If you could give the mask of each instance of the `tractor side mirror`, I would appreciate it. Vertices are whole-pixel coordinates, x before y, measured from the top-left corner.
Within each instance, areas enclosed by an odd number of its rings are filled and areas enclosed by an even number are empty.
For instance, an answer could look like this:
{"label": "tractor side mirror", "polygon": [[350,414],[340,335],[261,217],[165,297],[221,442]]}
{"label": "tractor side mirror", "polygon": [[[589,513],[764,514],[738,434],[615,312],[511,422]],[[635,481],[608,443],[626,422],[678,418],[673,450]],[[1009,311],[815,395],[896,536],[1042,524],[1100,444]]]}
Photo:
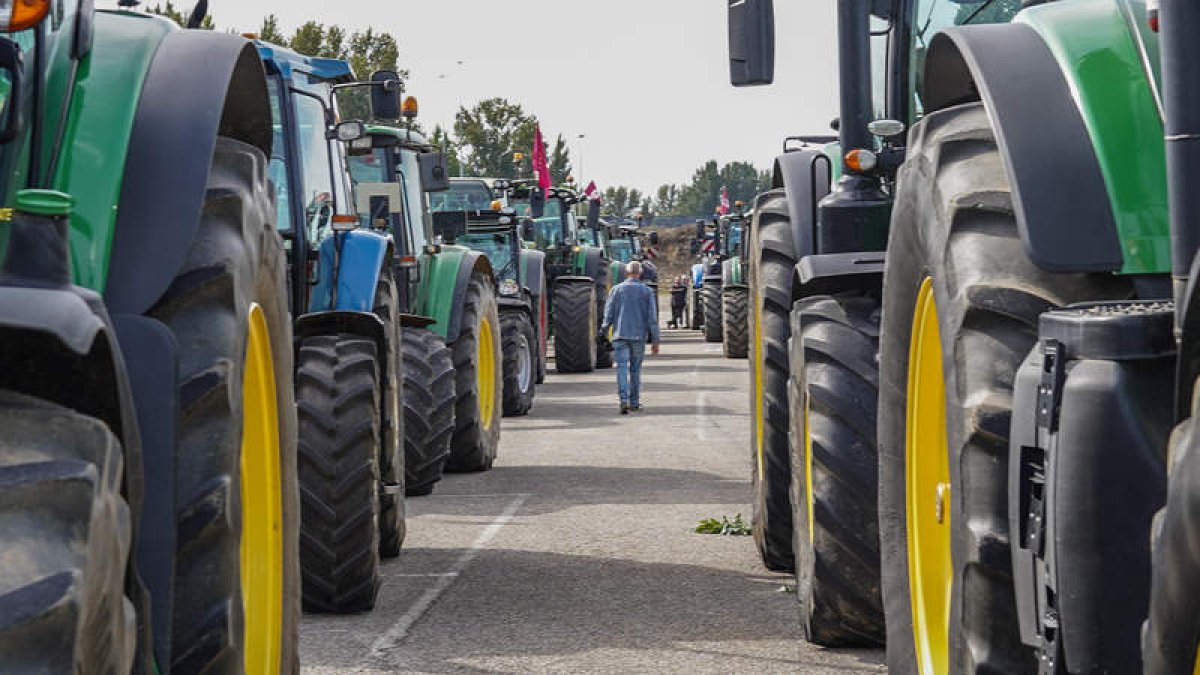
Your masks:
{"label": "tractor side mirror", "polygon": [[695,233],[695,240],[702,241],[705,237],[705,224],[703,220],[698,220],[695,225],[696,232]]}
{"label": "tractor side mirror", "polygon": [[659,236],[658,232],[649,232],[649,243],[653,246],[657,246],[659,243]]}
{"label": "tractor side mirror", "polygon": [[545,210],[546,197],[540,188],[535,187],[530,190],[530,217],[535,219],[543,217]]}
{"label": "tractor side mirror", "polygon": [[520,235],[523,240],[531,241],[535,238],[533,225],[532,221],[528,219],[524,219],[520,226]]}
{"label": "tractor side mirror", "polygon": [[371,88],[371,105],[373,116],[379,119],[399,119],[401,115],[401,105],[400,98],[401,82],[398,74],[393,71],[380,70],[371,74],[370,81],[374,84]]}
{"label": "tractor side mirror", "polygon": [[444,243],[451,244],[467,233],[467,213],[459,210],[454,212],[436,212],[432,214],[434,235],[441,238]]}
{"label": "tractor side mirror", "polygon": [[17,137],[24,129],[24,116],[22,112],[24,89],[23,76],[24,70],[22,53],[16,42],[6,39],[0,41],[0,119],[4,123],[0,130],[0,143],[7,143]]}
{"label": "tractor side mirror", "polygon": [[595,200],[589,200],[588,211],[586,221],[587,230],[598,231],[601,206],[599,202]]}
{"label": "tractor side mirror", "polygon": [[730,77],[733,86],[748,86],[769,84],[773,82],[775,42],[773,0],[728,0],[728,34]]}
{"label": "tractor side mirror", "polygon": [[421,178],[422,188],[425,192],[436,192],[448,190],[450,186],[449,174],[445,154],[438,152],[422,152],[417,155]]}

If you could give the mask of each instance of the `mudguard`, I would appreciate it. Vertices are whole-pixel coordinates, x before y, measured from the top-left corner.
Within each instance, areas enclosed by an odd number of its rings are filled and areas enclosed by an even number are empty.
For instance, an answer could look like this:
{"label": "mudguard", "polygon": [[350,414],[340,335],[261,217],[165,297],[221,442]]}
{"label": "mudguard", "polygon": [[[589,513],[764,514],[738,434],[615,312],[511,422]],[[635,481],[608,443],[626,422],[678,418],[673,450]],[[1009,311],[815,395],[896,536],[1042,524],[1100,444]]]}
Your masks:
{"label": "mudguard", "polygon": [[536,298],[539,294],[539,290],[545,282],[545,255],[542,251],[523,248],[520,252],[521,275],[522,285]]}
{"label": "mudguard", "polygon": [[263,66],[255,48],[247,39],[228,34],[198,30],[168,32],[159,44],[145,78],[133,123],[115,223],[105,300],[113,313],[143,314],[160,297],[182,264],[199,223],[216,136],[227,136],[255,146],[269,156],[271,148],[271,118]]}
{"label": "mudguard", "polygon": [[582,258],[582,270],[584,275],[590,277],[596,282],[597,286],[602,288],[607,289],[609,278],[609,272],[604,255],[603,251],[600,247],[585,246],[580,253]]}
{"label": "mudguard", "polygon": [[318,279],[310,298],[308,312],[322,312],[334,310],[357,312],[373,312],[378,282],[387,262],[391,260],[391,242],[386,236],[366,230],[353,230],[346,232],[338,232],[325,238],[319,246]]}
{"label": "mudguard", "polygon": [[803,256],[794,268],[793,288],[798,289],[800,296],[806,296],[835,293],[846,290],[881,291],[884,268],[884,252],[854,252]]}
{"label": "mudguard", "polygon": [[350,311],[334,310],[306,314],[296,319],[293,332],[294,348],[298,363],[298,350],[303,340],[318,335],[350,334],[373,340],[376,344],[378,357],[380,361],[380,372],[389,372],[389,356],[394,351],[389,348],[386,328],[382,319],[371,311]]}
{"label": "mudguard", "polygon": [[1116,0],[1081,3],[1052,3],[1025,10],[1014,23],[951,28],[933,38],[926,58],[923,99],[928,112],[972,101],[982,101],[988,110],[1011,185],[1019,231],[1032,261],[1047,271],[1152,273],[1170,270],[1167,224],[1163,129],[1138,41]]}
{"label": "mudguard", "polygon": [[792,238],[795,247],[794,258],[798,259],[817,252],[815,236],[817,220],[817,205],[830,192],[831,170],[831,161],[821,148],[804,147],[776,158],[773,173],[772,188],[785,188],[786,199],[791,216]]}
{"label": "mudguard", "polygon": [[491,283],[493,279],[493,271],[487,257],[480,252],[457,246],[442,246],[440,252],[423,259],[422,284],[419,301],[422,314],[436,320],[429,328],[443,337],[448,345],[457,340],[461,326],[461,314],[472,273],[483,273]]}

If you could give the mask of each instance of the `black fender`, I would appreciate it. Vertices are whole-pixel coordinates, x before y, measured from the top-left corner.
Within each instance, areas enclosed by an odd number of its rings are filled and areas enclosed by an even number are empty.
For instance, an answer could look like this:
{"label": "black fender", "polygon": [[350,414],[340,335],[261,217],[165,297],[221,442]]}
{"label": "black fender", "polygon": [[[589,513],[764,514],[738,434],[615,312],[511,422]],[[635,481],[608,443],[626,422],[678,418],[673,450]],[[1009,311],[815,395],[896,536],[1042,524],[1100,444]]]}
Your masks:
{"label": "black fender", "polygon": [[793,297],[805,297],[815,295],[826,295],[848,290],[879,293],[882,288],[884,268],[884,252],[854,252],[817,255],[809,255],[801,258],[794,268],[793,287]]}
{"label": "black fender", "polygon": [[607,289],[608,283],[608,267],[603,250],[598,247],[588,247],[585,257],[585,264],[584,275],[593,279],[599,289]]}
{"label": "black fender", "polygon": [[371,312],[334,310],[301,315],[295,322],[293,332],[293,343],[297,358],[300,346],[303,340],[310,337],[320,335],[349,334],[372,340],[376,344],[378,357],[380,361],[380,372],[386,373],[391,372],[390,357],[395,350],[389,349],[386,326],[379,316]]}
{"label": "black fender", "polygon": [[490,282],[494,283],[494,274],[488,258],[480,252],[472,250],[466,253],[460,261],[446,333],[446,344],[452,344],[458,339],[461,330],[462,310],[471,277],[477,271],[486,275]]}
{"label": "black fender", "polygon": [[790,217],[794,247],[794,258],[798,259],[817,252],[817,209],[819,201],[830,192],[831,162],[821,149],[816,147],[804,147],[777,157],[774,164],[772,187],[784,189]]}
{"label": "black fender", "polygon": [[522,249],[521,255],[524,260],[525,279],[522,281],[525,286],[534,297],[539,296],[539,290],[545,282],[545,253],[537,250]]}
{"label": "black fender", "polygon": [[532,317],[531,302],[531,296],[524,294],[521,298],[506,296],[498,296],[497,301],[500,312],[511,311],[520,311]]}
{"label": "black fender", "polygon": [[988,110],[1010,182],[1018,229],[1032,262],[1050,272],[1099,272],[1120,270],[1124,260],[1106,185],[1088,133],[1065,78],[1048,47],[1033,29],[1021,23],[953,27],[933,37],[925,63],[923,101],[929,112],[972,101],[982,101]]}
{"label": "black fender", "polygon": [[106,288],[103,295],[112,313],[143,314],[159,299],[181,266],[197,229],[217,135],[227,136],[255,146],[271,156],[271,117],[263,65],[255,47],[244,38],[215,31],[176,31],[167,35],[159,46],[146,77],[136,111],[120,197]]}
{"label": "black fender", "polygon": [[436,323],[436,319],[427,316],[405,313],[401,313],[399,317],[400,325],[405,328],[426,328]]}

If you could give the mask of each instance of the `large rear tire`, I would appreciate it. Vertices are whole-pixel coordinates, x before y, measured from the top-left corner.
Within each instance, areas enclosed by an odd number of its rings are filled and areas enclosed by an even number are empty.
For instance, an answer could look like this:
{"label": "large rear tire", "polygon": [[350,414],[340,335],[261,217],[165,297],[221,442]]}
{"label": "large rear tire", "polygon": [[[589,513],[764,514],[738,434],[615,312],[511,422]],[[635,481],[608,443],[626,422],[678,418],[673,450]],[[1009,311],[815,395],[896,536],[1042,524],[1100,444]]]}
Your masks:
{"label": "large rear tire", "polygon": [[0,571],[0,669],[14,673],[130,673],[134,660],[137,618],[131,600],[125,596],[125,583],[132,536],[130,508],[121,494],[124,476],[122,445],[100,420],[33,398],[0,389],[0,550],[5,555]]}
{"label": "large rear tire", "polygon": [[931,113],[911,129],[909,156],[900,173],[887,254],[880,356],[879,442],[880,446],[880,526],[889,672],[1020,673],[1037,671],[1031,650],[1020,642],[1015,606],[1008,521],[1007,482],[1012,391],[1016,371],[1036,341],[1038,315],[1052,308],[1079,301],[1125,297],[1124,282],[1108,277],[1046,273],[1031,263],[1018,233],[1007,176],[983,105],[975,102]]}
{"label": "large rear tire", "polygon": [[354,613],[373,609],[380,585],[379,556],[380,531],[379,522],[380,449],[383,436],[380,405],[383,395],[376,343],[351,335],[313,336],[302,341],[299,349],[296,392],[299,423],[299,467],[302,511],[301,558],[304,609],[308,611],[330,613]]}
{"label": "large rear tire", "polygon": [[296,416],[293,396],[291,326],[287,307],[284,247],[275,227],[275,210],[266,173],[266,160],[258,149],[231,139],[218,138],[199,226],[181,270],[149,313],[170,328],[179,345],[180,411],[176,464],[178,536],[172,634],[172,673],[227,672],[296,673],[300,591],[298,540],[300,517],[296,462]]}
{"label": "large rear tire", "polygon": [[594,371],[597,361],[597,343],[598,325],[596,310],[595,287],[589,283],[556,283],[553,290],[554,296],[553,303],[554,340],[556,371],[560,373],[577,373]]}
{"label": "large rear tire", "polygon": [[756,213],[750,275],[751,300],[750,385],[752,484],[753,493],[752,532],[764,566],[774,571],[792,571],[794,567],[792,510],[790,500],[791,467],[788,440],[790,412],[787,399],[788,377],[788,341],[790,336],[791,280],[795,262],[790,253],[793,249],[785,194],[781,190],[770,193]]}
{"label": "large rear tire", "polygon": [[500,326],[497,303],[491,280],[485,275],[477,272],[472,274],[464,301],[460,334],[452,348],[456,379],[455,429],[451,443],[451,450],[446,466],[447,471],[485,471],[491,468],[496,457],[500,434],[500,420],[502,411],[503,381]]}
{"label": "large rear tire", "polygon": [[441,480],[450,449],[451,439],[454,431],[455,391],[455,372],[451,350],[440,336],[427,328],[410,328],[403,329],[404,389],[403,401],[405,420],[404,450],[405,454],[405,489],[408,496],[428,495],[432,492],[436,483]]}
{"label": "large rear tire", "polygon": [[802,626],[807,640],[823,646],[882,645],[885,636],[880,585],[878,513],[877,509],[878,457],[876,438],[876,410],[878,390],[879,299],[857,294],[814,296],[796,301],[791,316],[789,403],[791,412],[791,498],[793,512],[796,585]]}
{"label": "large rear tire", "polygon": [[748,288],[738,286],[736,287],[727,287],[723,290],[722,301],[723,305],[722,314],[724,339],[723,344],[724,356],[728,358],[746,358],[748,353],[748,320],[747,316],[748,298]]}
{"label": "large rear tire", "polygon": [[1144,675],[1173,675],[1196,672],[1200,667],[1200,614],[1195,610],[1200,604],[1200,431],[1196,426],[1200,418],[1200,385],[1193,388],[1191,416],[1177,427],[1170,438],[1167,501],[1155,517],[1151,535],[1152,575],[1149,614],[1142,633]]}
{"label": "large rear tire", "polygon": [[703,315],[703,330],[705,341],[712,343],[722,342],[723,336],[722,297],[720,283],[706,282],[700,292]]}
{"label": "large rear tire", "polygon": [[401,352],[402,330],[399,321],[399,302],[395,281],[386,267],[381,273],[377,285],[374,312],[384,323],[388,348],[387,369],[381,372],[383,389],[381,440],[379,462],[380,479],[379,512],[379,549],[381,557],[392,558],[399,555],[406,535],[405,470],[403,401],[404,364]]}
{"label": "large rear tire", "polygon": [[503,364],[504,378],[503,390],[504,394],[503,415],[508,416],[519,416],[527,414],[533,406],[536,386],[536,336],[529,316],[525,311],[512,310],[501,313],[501,330],[503,337]]}

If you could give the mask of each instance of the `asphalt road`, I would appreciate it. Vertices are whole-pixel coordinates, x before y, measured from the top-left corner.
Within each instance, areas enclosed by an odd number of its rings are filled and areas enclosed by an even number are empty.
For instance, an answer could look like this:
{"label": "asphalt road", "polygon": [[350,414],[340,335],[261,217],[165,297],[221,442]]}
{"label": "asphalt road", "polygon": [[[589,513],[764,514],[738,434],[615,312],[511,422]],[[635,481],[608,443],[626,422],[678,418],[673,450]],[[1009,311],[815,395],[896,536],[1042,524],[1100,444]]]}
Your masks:
{"label": "asphalt road", "polygon": [[662,356],[646,359],[642,414],[618,416],[613,371],[548,377],[529,416],[505,420],[498,463],[490,473],[446,476],[432,496],[408,500],[408,534],[401,557],[384,565],[384,586],[375,612],[356,616],[306,616],[300,629],[304,673],[476,672],[481,673],[786,673],[883,672],[881,652],[873,650],[825,650],[808,645],[799,636],[795,596],[782,590],[791,578],[763,571],[750,536],[699,535],[691,531],[702,517],[749,515],[746,362],[723,359],[719,345],[706,345],[696,332],[666,332]]}

